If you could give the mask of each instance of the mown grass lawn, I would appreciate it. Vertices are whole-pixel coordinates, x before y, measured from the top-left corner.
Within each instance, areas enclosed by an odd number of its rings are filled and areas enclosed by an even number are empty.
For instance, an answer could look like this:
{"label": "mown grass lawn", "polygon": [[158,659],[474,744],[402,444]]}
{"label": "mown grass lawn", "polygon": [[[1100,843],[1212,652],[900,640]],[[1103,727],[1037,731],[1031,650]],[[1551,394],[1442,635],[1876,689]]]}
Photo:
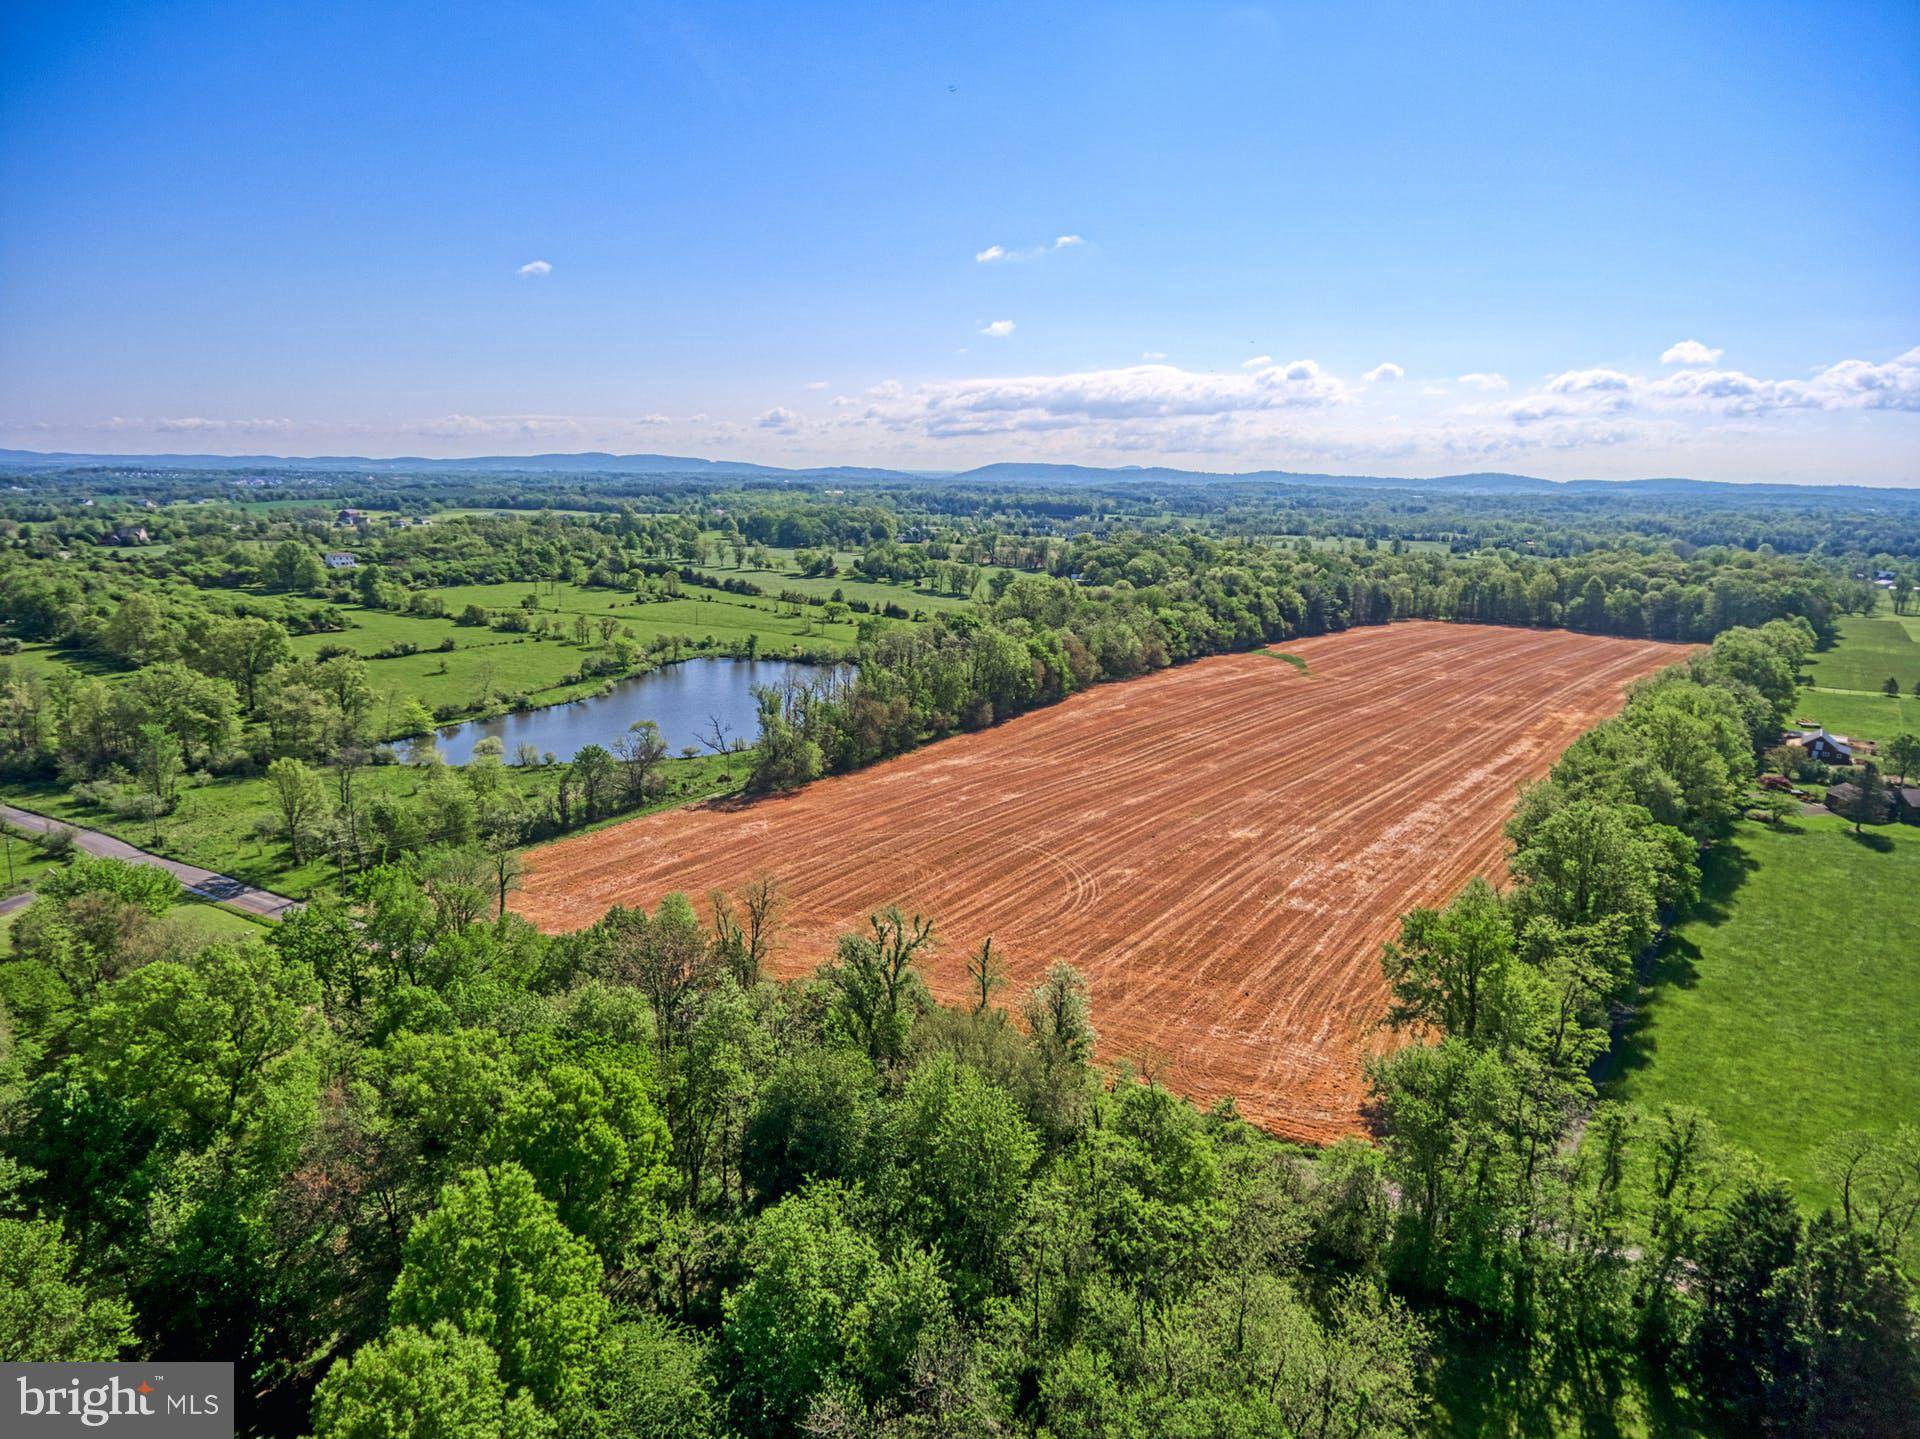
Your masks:
{"label": "mown grass lawn", "polygon": [[1908,628],[1911,617],[1899,617],[1885,611],[1873,616],[1845,616],[1838,622],[1838,640],[1832,648],[1814,655],[1808,665],[1808,683],[1823,689],[1879,692],[1887,678],[1896,679],[1903,694],[1911,695],[1916,682],[1920,682],[1920,644]]}
{"label": "mown grass lawn", "polygon": [[1848,1129],[1885,1135],[1920,1112],[1920,826],[1874,826],[1858,837],[1837,817],[1813,816],[1774,829],[1748,821],[1707,861],[1703,902],[1697,914],[1674,929],[1662,948],[1638,1024],[1616,1048],[1610,1091],[1649,1107],[1669,1102],[1694,1106],[1712,1117],[1726,1135],[1785,1177],[1808,1207],[1826,1206],[1836,1197],[1818,1171],[1821,1142]]}
{"label": "mown grass lawn", "polygon": [[[1814,655],[1806,668],[1806,682],[1795,699],[1794,719],[1818,724],[1835,733],[1885,743],[1903,732],[1920,734],[1920,699],[1913,687],[1920,678],[1920,615],[1897,616],[1885,605],[1873,616],[1843,616],[1834,647]],[[1901,694],[1889,697],[1881,689],[1887,677],[1897,679]]]}
{"label": "mown grass lawn", "polygon": [[[216,779],[184,790],[175,812],[160,821],[157,840],[151,822],[121,820],[105,809],[76,801],[69,791],[53,783],[0,785],[0,799],[77,826],[108,832],[136,846],[207,868],[284,895],[300,898],[337,879],[337,870],[323,857],[306,856],[297,864],[277,831],[277,812],[272,792],[264,777]],[[667,807],[731,792],[743,785],[752,756],[705,756],[692,759],[674,758],[663,763],[667,789],[657,807]],[[404,799],[417,798],[427,778],[424,771],[411,765],[368,766],[355,777],[356,793],[361,803],[378,792]],[[505,767],[505,784],[531,804],[543,804],[558,782],[559,767]],[[322,770],[321,778],[333,796],[333,771]]]}
{"label": "mown grass lawn", "polygon": [[1920,734],[1920,698],[1907,695],[1897,697],[1849,691],[1841,692],[1807,687],[1802,689],[1795,702],[1794,715],[1825,727],[1831,732],[1875,741],[1883,745],[1902,732]]}

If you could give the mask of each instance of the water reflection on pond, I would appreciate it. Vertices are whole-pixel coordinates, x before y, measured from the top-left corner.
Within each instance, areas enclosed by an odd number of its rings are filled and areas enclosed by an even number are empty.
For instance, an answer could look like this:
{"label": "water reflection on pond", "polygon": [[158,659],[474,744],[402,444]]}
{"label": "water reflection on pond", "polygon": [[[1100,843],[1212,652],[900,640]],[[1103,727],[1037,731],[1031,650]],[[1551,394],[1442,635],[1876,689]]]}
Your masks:
{"label": "water reflection on pond", "polygon": [[635,721],[651,719],[658,725],[671,754],[713,738],[716,718],[729,739],[752,741],[757,734],[757,706],[752,692],[756,686],[819,683],[851,668],[781,660],[745,660],[699,658],[616,683],[607,693],[560,705],[456,725],[438,731],[437,743],[441,759],[454,764],[467,762],[481,738],[499,737],[509,761],[523,743],[566,762],[589,743],[610,747]]}

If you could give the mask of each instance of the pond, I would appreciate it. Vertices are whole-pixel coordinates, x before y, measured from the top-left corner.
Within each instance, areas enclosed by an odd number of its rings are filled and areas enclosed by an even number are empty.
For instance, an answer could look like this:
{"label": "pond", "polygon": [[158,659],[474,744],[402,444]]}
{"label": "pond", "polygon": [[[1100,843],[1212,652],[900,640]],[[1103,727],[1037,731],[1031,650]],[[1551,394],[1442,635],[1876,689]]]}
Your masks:
{"label": "pond", "polygon": [[498,737],[510,762],[523,742],[566,762],[589,743],[610,747],[636,721],[652,719],[659,727],[670,754],[713,738],[716,716],[728,740],[754,741],[758,731],[755,686],[818,683],[843,668],[791,661],[699,658],[616,683],[608,692],[572,702],[451,726],[437,732],[440,758],[451,765],[467,762],[481,738]]}

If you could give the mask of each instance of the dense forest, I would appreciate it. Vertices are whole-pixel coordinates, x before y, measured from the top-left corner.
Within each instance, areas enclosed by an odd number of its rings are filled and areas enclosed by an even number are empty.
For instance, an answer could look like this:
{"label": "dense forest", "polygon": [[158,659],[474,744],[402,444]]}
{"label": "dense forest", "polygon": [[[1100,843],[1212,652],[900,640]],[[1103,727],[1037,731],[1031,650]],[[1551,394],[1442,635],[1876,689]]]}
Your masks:
{"label": "dense forest", "polygon": [[[419,506],[403,480],[325,481],[323,503],[170,505],[208,482],[169,473],[81,503],[29,487],[0,503],[0,764],[24,782],[88,787],[158,817],[196,775],[263,776],[287,802],[287,837],[335,855],[335,880],[270,931],[211,941],[181,924],[165,872],[79,855],[42,877],[0,955],[0,1352],[16,1358],[233,1358],[252,1433],[362,1439],[384,1436],[1344,1436],[1569,1430],[1879,1435],[1915,1432],[1920,1134],[1832,1137],[1837,1208],[1808,1218],[1783,1184],[1691,1110],[1598,1102],[1593,1079],[1656,935],[1698,903],[1702,855],[1724,841],[1816,645],[1875,597],[1857,576],[1901,551],[1843,542],[1854,522],[1706,506],[1711,524],[1805,526],[1802,545],[1693,540],[1616,516],[1536,542],[1349,529],[1331,546],[1270,496],[1187,517],[1170,499],[1013,493],[984,508],[899,487],[826,494],[662,483],[645,503],[584,482],[545,495],[556,512],[337,523],[332,504]],[[547,625],[538,585],[616,594],[635,613],[682,591],[767,597],[754,547],[790,552],[811,581],[782,603],[856,624],[855,671],[761,697],[761,735],[737,760],[741,783],[779,789],[1182,660],[1404,617],[1573,628],[1701,643],[1572,747],[1512,815],[1510,881],[1407,916],[1381,958],[1393,1032],[1370,1067],[1366,1135],[1310,1151],[1168,1093],[1151,1074],[1095,1062],[1100,1014],[1070,956],[1016,993],[990,935],[949,933],[938,914],[874,913],[813,976],[778,981],[783,876],[546,936],[509,912],[520,843],[658,800],[665,755],[654,734],[521,773],[496,751],[433,772],[409,803],[366,792],[366,775],[433,720],[374,691],[364,657],[319,648],[355,615],[434,615],[466,634]],[[618,622],[554,640],[627,671],[674,659],[673,648],[624,642]],[[936,1006],[920,974],[934,948],[966,955],[974,1002]],[[536,602],[445,607],[440,589],[531,581]],[[476,478],[435,492],[496,505],[515,483]]]}

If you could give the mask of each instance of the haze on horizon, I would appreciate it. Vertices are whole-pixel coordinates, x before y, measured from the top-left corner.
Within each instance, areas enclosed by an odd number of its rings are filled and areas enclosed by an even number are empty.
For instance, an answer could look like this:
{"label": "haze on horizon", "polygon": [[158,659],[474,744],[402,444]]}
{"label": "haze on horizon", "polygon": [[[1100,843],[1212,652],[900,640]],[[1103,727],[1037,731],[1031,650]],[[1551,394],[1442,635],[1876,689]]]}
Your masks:
{"label": "haze on horizon", "polygon": [[0,24],[0,446],[45,450],[446,456],[602,450],[951,471],[1000,460],[1417,475],[1494,468],[1562,478],[1664,476],[1819,483],[1920,484],[1920,11],[1911,5],[1621,5],[1582,15],[1244,4],[976,7],[941,13],[880,7],[485,4],[453,11],[186,2],[162,7],[19,5]]}

